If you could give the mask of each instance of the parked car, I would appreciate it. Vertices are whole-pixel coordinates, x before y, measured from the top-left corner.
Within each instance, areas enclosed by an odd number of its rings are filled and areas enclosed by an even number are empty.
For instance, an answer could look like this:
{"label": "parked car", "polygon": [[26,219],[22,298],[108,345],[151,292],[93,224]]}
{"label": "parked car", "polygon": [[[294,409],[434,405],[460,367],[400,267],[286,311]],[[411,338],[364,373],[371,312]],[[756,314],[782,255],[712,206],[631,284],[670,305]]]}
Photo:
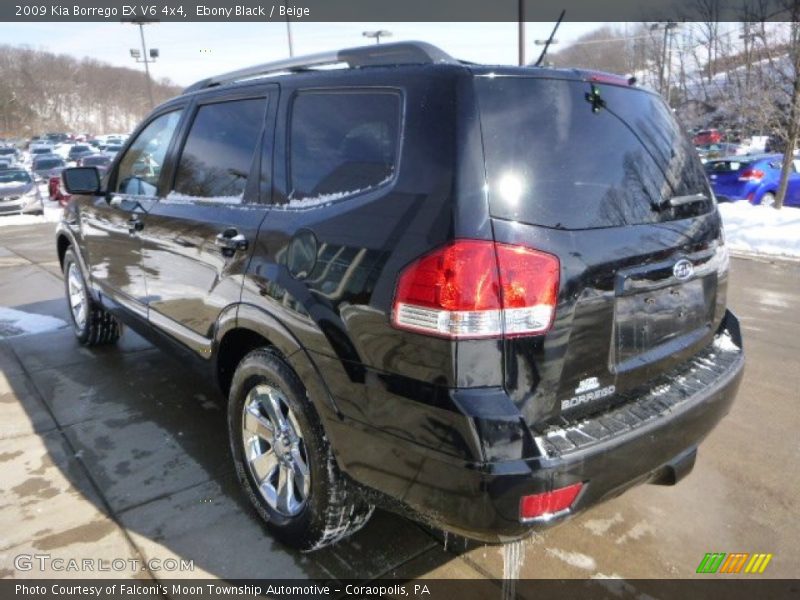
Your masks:
{"label": "parked car", "polygon": [[78,159],[76,166],[96,167],[101,175],[104,175],[113,160],[110,156],[103,154],[88,154],[90,155],[85,155]]}
{"label": "parked car", "polygon": [[[753,204],[770,206],[774,204],[780,179],[783,156],[778,153],[744,157],[736,156],[709,161],[705,166],[710,183],[719,201],[747,200]],[[784,206],[800,206],[800,174],[797,169],[800,159],[792,163]]]}
{"label": "parked car", "polygon": [[723,140],[723,135],[718,129],[706,129],[698,132],[694,137],[693,142],[695,146],[702,146],[719,143]]}
{"label": "parked car", "polygon": [[699,156],[704,163],[711,159],[729,156],[743,155],[747,153],[746,148],[740,145],[731,143],[720,143],[716,144],[712,144],[696,147]]}
{"label": "parked car", "polygon": [[18,150],[13,146],[2,146],[0,149],[0,159],[5,160],[10,160],[15,162],[19,160],[20,154]]}
{"label": "parked car", "polygon": [[29,158],[31,161],[38,157],[54,154],[54,146],[47,144],[32,144],[29,148],[28,152]]}
{"label": "parked car", "polygon": [[0,170],[9,169],[16,166],[15,161],[10,158],[0,156]]}
{"label": "parked car", "polygon": [[[673,484],[691,470],[699,444],[731,407],[744,365],[738,321],[726,308],[728,260],[720,216],[697,155],[661,96],[604,73],[566,69],[465,65],[429,44],[405,42],[289,59],[203,80],[154,110],[138,128],[103,183],[94,167],[66,169],[62,175],[72,199],[55,235],[75,336],[85,346],[115,342],[123,321],[213,378],[227,399],[227,424],[236,475],[253,505],[277,538],[309,551],[334,542],[364,525],[376,503],[472,538],[493,541],[514,539],[563,520],[640,482]],[[345,62],[350,69],[314,69],[310,67]]]}
{"label": "parked car", "polygon": [[0,170],[0,215],[17,214],[43,214],[44,206],[38,187],[29,173],[23,169],[14,169]]}
{"label": "parked car", "polygon": [[43,181],[48,181],[51,176],[59,176],[66,166],[66,162],[61,157],[53,155],[48,155],[34,159],[31,167],[36,179]]}
{"label": "parked car", "polygon": [[89,145],[85,144],[75,144],[70,147],[66,158],[70,161],[76,161],[82,157],[95,153]]}
{"label": "parked car", "polygon": [[119,152],[122,148],[122,145],[118,143],[111,143],[104,146],[103,149],[103,153],[109,157],[113,159]]}

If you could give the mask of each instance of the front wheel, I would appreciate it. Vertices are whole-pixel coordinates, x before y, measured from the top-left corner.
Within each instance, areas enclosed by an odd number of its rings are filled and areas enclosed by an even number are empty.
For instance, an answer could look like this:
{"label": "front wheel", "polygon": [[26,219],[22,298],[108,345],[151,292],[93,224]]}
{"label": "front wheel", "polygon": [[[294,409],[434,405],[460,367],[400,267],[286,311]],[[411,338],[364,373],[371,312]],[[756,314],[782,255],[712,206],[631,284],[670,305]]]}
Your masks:
{"label": "front wheel", "polygon": [[775,203],[775,196],[772,192],[767,192],[762,196],[760,204],[763,206],[774,207]]}
{"label": "front wheel", "polygon": [[114,343],[120,338],[122,328],[118,321],[109,313],[93,301],[90,295],[80,267],[73,251],[70,247],[65,253],[63,267],[65,290],[69,306],[69,311],[74,332],[79,343],[86,346],[95,346]]}
{"label": "front wheel", "polygon": [[240,363],[234,375],[229,396],[228,411],[229,438],[237,476],[251,502],[272,533],[284,543],[305,551],[314,550],[336,542],[360,529],[368,521],[373,508],[362,500],[339,471],[320,422],[300,380],[286,362],[271,348],[262,348],[249,353]]}

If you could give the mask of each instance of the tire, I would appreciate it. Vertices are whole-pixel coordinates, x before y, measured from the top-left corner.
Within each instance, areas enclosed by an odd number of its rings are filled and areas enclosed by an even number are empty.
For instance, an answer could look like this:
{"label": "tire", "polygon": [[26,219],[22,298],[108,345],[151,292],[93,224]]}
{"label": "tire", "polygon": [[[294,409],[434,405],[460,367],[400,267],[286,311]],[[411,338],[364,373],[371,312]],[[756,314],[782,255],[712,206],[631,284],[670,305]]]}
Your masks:
{"label": "tire", "polygon": [[72,248],[68,248],[64,256],[63,267],[65,291],[69,309],[70,320],[76,337],[79,343],[87,347],[113,344],[118,340],[122,332],[122,327],[115,317],[94,302],[89,293],[79,264]]}
{"label": "tire", "polygon": [[[315,410],[307,396],[304,386],[289,365],[272,348],[261,348],[251,352],[240,362],[233,376],[228,403],[228,423],[231,451],[237,476],[250,501],[273,535],[287,545],[306,551],[312,551],[337,542],[361,528],[372,514],[373,507],[364,501],[340,472]],[[277,437],[275,431],[284,432]]]}
{"label": "tire", "polygon": [[772,192],[768,192],[763,194],[760,201],[760,205],[770,207],[774,207],[775,203],[775,196]]}

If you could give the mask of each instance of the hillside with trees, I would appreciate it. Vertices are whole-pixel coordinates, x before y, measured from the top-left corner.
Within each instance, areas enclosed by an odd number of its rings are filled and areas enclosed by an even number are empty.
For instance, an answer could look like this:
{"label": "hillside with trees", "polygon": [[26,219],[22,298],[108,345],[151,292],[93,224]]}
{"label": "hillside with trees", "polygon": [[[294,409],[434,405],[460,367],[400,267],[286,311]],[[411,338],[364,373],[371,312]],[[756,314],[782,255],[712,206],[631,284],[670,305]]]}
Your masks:
{"label": "hillside with trees", "polygon": [[[150,109],[145,75],[142,70],[114,66],[92,59],[79,60],[72,57],[30,48],[0,45],[0,137],[29,136],[49,131],[88,132],[94,133],[113,132],[125,132],[131,130]],[[152,82],[154,101],[159,103],[181,92],[179,87],[167,79]]]}

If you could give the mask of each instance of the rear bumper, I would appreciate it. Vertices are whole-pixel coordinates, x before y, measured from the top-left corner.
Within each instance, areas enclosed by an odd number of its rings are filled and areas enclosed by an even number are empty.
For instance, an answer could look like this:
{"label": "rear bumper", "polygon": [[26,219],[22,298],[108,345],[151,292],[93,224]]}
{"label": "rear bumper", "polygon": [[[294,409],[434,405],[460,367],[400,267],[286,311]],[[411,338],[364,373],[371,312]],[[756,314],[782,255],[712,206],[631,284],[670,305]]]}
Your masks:
{"label": "rear bumper", "polygon": [[[689,361],[664,376],[663,382],[635,400],[597,416],[557,429],[551,429],[534,439],[540,455],[534,458],[484,463],[465,463],[397,439],[379,435],[373,430],[350,431],[371,450],[354,469],[347,469],[356,478],[397,499],[416,516],[433,525],[471,538],[494,542],[526,536],[531,530],[548,527],[640,483],[674,483],[691,470],[698,445],[729,411],[743,374],[744,360],[737,319],[728,312],[720,332],[712,345]],[[570,485],[583,482],[583,488],[570,509],[524,523],[519,518],[520,497]]]}

